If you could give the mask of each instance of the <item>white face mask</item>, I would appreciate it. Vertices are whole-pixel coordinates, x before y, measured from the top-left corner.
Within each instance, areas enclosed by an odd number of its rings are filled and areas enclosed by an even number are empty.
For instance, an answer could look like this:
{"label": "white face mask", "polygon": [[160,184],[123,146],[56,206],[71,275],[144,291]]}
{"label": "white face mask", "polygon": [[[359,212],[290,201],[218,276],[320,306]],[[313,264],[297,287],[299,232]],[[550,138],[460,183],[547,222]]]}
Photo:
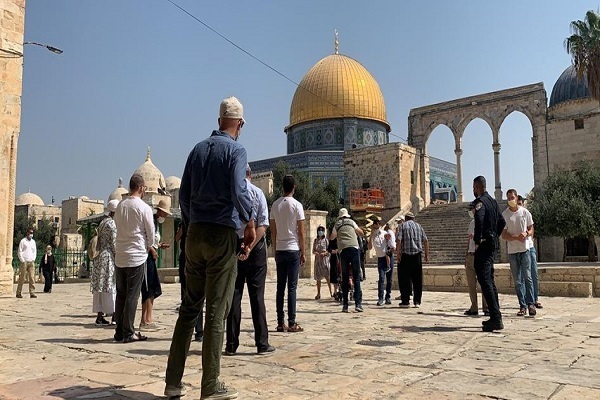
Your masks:
{"label": "white face mask", "polygon": [[33,234],[29,234],[27,235],[28,239],[31,239],[29,240],[33,239]]}
{"label": "white face mask", "polygon": [[165,222],[166,218],[164,217],[158,217],[157,220],[158,223],[161,224]]}
{"label": "white face mask", "polygon": [[469,210],[468,213],[470,218],[473,219],[475,215],[475,214],[474,210]]}

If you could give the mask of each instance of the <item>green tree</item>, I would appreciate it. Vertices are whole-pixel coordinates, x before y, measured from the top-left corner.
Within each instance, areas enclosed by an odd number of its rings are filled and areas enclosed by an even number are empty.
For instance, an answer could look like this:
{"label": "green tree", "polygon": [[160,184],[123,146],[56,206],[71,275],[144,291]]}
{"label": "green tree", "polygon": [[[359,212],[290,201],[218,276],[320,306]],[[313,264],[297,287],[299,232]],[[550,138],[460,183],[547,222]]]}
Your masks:
{"label": "green tree", "polygon": [[591,96],[600,102],[600,14],[591,10],[587,12],[584,20],[571,21],[571,27],[572,35],[566,39],[564,44],[567,51],[572,57],[573,64],[576,69],[579,78],[586,78]]}
{"label": "green tree", "polygon": [[587,237],[589,242],[588,249],[588,261],[598,261],[595,252],[595,236],[600,234],[600,185],[600,169],[589,162],[581,162],[573,171],[556,171],[549,175],[540,191],[534,191],[534,196],[529,208],[534,218],[536,235],[540,237],[563,237],[565,245],[563,256],[563,261],[566,256],[566,240],[578,237]]}

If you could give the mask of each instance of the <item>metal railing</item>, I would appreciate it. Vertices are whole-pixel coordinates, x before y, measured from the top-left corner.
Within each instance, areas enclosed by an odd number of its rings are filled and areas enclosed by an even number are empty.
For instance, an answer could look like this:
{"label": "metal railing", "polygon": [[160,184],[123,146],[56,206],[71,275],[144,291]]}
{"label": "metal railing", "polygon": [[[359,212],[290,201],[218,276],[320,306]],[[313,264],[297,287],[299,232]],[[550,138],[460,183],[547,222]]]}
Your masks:
{"label": "metal railing", "polygon": [[[82,251],[76,251],[57,249],[52,253],[55,256],[57,268],[57,274],[60,280],[64,280],[67,278],[77,278],[82,276],[89,277],[91,273],[91,265],[87,258],[87,252]],[[21,263],[18,258],[16,250],[13,254],[13,259],[12,263],[14,275],[18,275]],[[35,263],[35,272],[37,275],[38,268],[44,253],[38,253]]]}

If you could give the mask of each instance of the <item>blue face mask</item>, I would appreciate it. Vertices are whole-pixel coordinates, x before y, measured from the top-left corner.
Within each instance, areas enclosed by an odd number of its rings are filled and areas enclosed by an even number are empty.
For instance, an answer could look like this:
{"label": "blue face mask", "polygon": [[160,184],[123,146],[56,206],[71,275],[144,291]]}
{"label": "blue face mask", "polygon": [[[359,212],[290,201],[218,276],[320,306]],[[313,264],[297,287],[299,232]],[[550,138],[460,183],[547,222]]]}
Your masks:
{"label": "blue face mask", "polygon": [[320,237],[324,236],[324,231],[319,230],[318,232],[317,230],[317,235]]}

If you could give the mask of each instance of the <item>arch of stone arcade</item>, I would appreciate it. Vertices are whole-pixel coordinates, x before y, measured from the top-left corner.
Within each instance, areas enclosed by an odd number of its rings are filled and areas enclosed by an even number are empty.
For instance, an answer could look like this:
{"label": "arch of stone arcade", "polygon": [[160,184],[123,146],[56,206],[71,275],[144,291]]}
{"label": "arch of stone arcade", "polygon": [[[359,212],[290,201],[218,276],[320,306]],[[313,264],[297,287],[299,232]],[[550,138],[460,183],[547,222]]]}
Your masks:
{"label": "arch of stone arcade", "polygon": [[[473,119],[480,118],[487,122],[491,129],[493,136],[492,149],[494,153],[495,190],[494,195],[497,200],[502,199],[502,191],[500,171],[500,158],[501,144],[499,135],[500,127],[508,115],[515,111],[523,113],[530,120],[533,130],[532,144],[534,171],[534,182],[539,183],[541,176],[547,176],[543,172],[548,166],[546,143],[546,124],[547,96],[542,82],[468,97],[413,109],[409,113],[408,143],[419,150],[422,161],[426,156],[426,145],[432,131],[439,125],[446,125],[452,132],[454,136],[458,186],[458,202],[463,201],[462,172],[462,138],[466,127]],[[429,204],[429,184],[423,160],[418,169],[420,185],[418,194],[425,204]]]}

